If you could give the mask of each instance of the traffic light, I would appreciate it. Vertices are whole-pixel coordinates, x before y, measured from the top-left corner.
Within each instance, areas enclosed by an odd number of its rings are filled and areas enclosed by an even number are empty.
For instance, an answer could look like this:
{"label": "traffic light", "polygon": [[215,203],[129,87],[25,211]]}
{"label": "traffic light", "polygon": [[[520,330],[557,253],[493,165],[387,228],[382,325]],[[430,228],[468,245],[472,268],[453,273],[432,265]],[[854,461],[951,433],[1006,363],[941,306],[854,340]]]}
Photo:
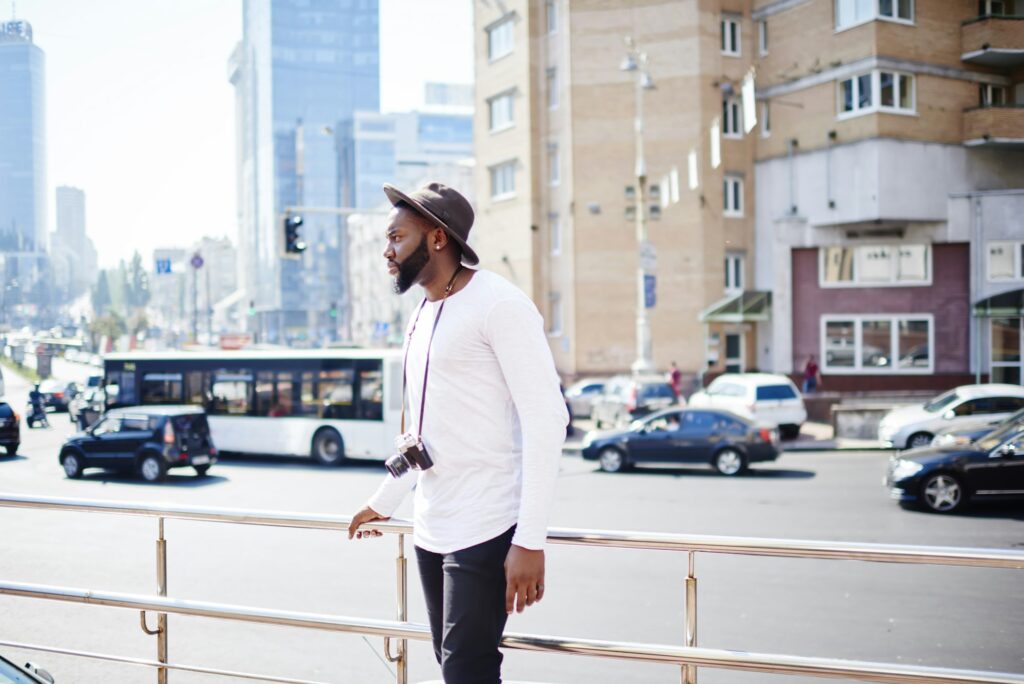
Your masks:
{"label": "traffic light", "polygon": [[332,301],[328,312],[329,316],[333,319],[336,319],[338,314],[337,303],[338,302]]}
{"label": "traffic light", "polygon": [[286,215],[284,218],[284,250],[286,254],[300,254],[308,247],[301,237],[300,228],[303,223],[303,217],[296,215]]}

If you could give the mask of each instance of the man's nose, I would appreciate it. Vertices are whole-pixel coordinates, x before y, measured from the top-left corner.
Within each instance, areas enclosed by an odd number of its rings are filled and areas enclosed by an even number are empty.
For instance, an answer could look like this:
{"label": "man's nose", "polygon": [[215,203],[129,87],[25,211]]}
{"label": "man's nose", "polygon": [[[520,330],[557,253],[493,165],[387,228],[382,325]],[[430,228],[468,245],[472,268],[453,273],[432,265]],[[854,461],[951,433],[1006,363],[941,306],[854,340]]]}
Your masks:
{"label": "man's nose", "polygon": [[384,249],[383,255],[385,258],[390,260],[394,256],[394,252],[393,245],[389,242],[386,246],[385,251]]}

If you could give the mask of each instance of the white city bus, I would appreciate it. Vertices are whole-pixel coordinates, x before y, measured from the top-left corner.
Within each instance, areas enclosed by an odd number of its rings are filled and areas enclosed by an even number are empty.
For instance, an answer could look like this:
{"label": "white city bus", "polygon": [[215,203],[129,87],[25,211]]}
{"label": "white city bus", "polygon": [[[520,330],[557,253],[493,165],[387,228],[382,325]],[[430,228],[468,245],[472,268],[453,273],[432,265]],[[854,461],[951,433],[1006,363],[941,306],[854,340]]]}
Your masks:
{"label": "white city bus", "polygon": [[393,438],[398,434],[401,408],[401,350],[338,350],[169,352],[165,353],[134,352],[107,355],[103,362],[110,406],[161,404],[193,404],[205,407],[215,446],[223,452],[307,456],[325,464],[338,464],[347,457],[387,458],[393,451]]}

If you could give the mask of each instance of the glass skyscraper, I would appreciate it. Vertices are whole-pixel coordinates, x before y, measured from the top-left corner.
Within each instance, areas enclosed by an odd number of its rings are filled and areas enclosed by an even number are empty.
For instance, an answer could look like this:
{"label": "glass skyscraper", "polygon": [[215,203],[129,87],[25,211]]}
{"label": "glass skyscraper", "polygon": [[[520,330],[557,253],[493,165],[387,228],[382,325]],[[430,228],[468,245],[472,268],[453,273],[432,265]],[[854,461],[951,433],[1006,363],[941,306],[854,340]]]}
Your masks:
{"label": "glass skyscraper", "polygon": [[0,285],[4,309],[24,302],[46,304],[46,297],[34,287],[40,271],[44,268],[47,224],[45,109],[44,92],[45,58],[43,51],[33,43],[32,28],[27,21],[14,20],[0,23]]}
{"label": "glass skyscraper", "polygon": [[260,341],[304,346],[322,344],[345,332],[348,297],[346,281],[344,219],[328,212],[303,211],[302,234],[309,247],[299,258],[283,258],[282,221],[285,210],[292,207],[343,207],[352,179],[343,157],[339,122],[350,120],[356,110],[379,111],[379,9],[377,0],[245,0],[243,6],[243,39],[230,59],[229,72],[236,94],[240,286],[250,299],[250,330],[259,334]]}

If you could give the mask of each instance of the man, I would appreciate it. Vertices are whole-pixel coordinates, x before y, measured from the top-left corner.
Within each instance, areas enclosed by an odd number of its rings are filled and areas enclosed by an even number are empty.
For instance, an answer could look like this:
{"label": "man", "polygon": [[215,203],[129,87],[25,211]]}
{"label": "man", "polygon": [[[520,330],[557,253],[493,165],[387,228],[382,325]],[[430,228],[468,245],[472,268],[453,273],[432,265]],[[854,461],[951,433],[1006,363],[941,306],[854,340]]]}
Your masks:
{"label": "man", "polygon": [[816,392],[821,383],[820,370],[813,354],[810,354],[806,363],[803,375],[803,393],[808,394]]}
{"label": "man", "polygon": [[675,396],[676,401],[680,400],[681,392],[681,380],[682,374],[675,361],[672,360],[668,378],[670,385]]}
{"label": "man", "polygon": [[380,535],[358,529],[365,523],[388,519],[415,485],[414,541],[436,656],[447,684],[499,683],[502,657],[498,647],[508,615],[544,598],[546,526],[568,418],[540,314],[521,290],[492,272],[463,268],[479,262],[467,239],[475,216],[468,202],[455,189],[433,183],[408,195],[387,184],[383,189],[394,207],[389,216],[384,255],[399,294],[418,284],[426,296],[407,328],[405,378],[410,420],[405,424],[433,462],[432,467],[387,477],[365,507],[353,516],[348,538]]}

